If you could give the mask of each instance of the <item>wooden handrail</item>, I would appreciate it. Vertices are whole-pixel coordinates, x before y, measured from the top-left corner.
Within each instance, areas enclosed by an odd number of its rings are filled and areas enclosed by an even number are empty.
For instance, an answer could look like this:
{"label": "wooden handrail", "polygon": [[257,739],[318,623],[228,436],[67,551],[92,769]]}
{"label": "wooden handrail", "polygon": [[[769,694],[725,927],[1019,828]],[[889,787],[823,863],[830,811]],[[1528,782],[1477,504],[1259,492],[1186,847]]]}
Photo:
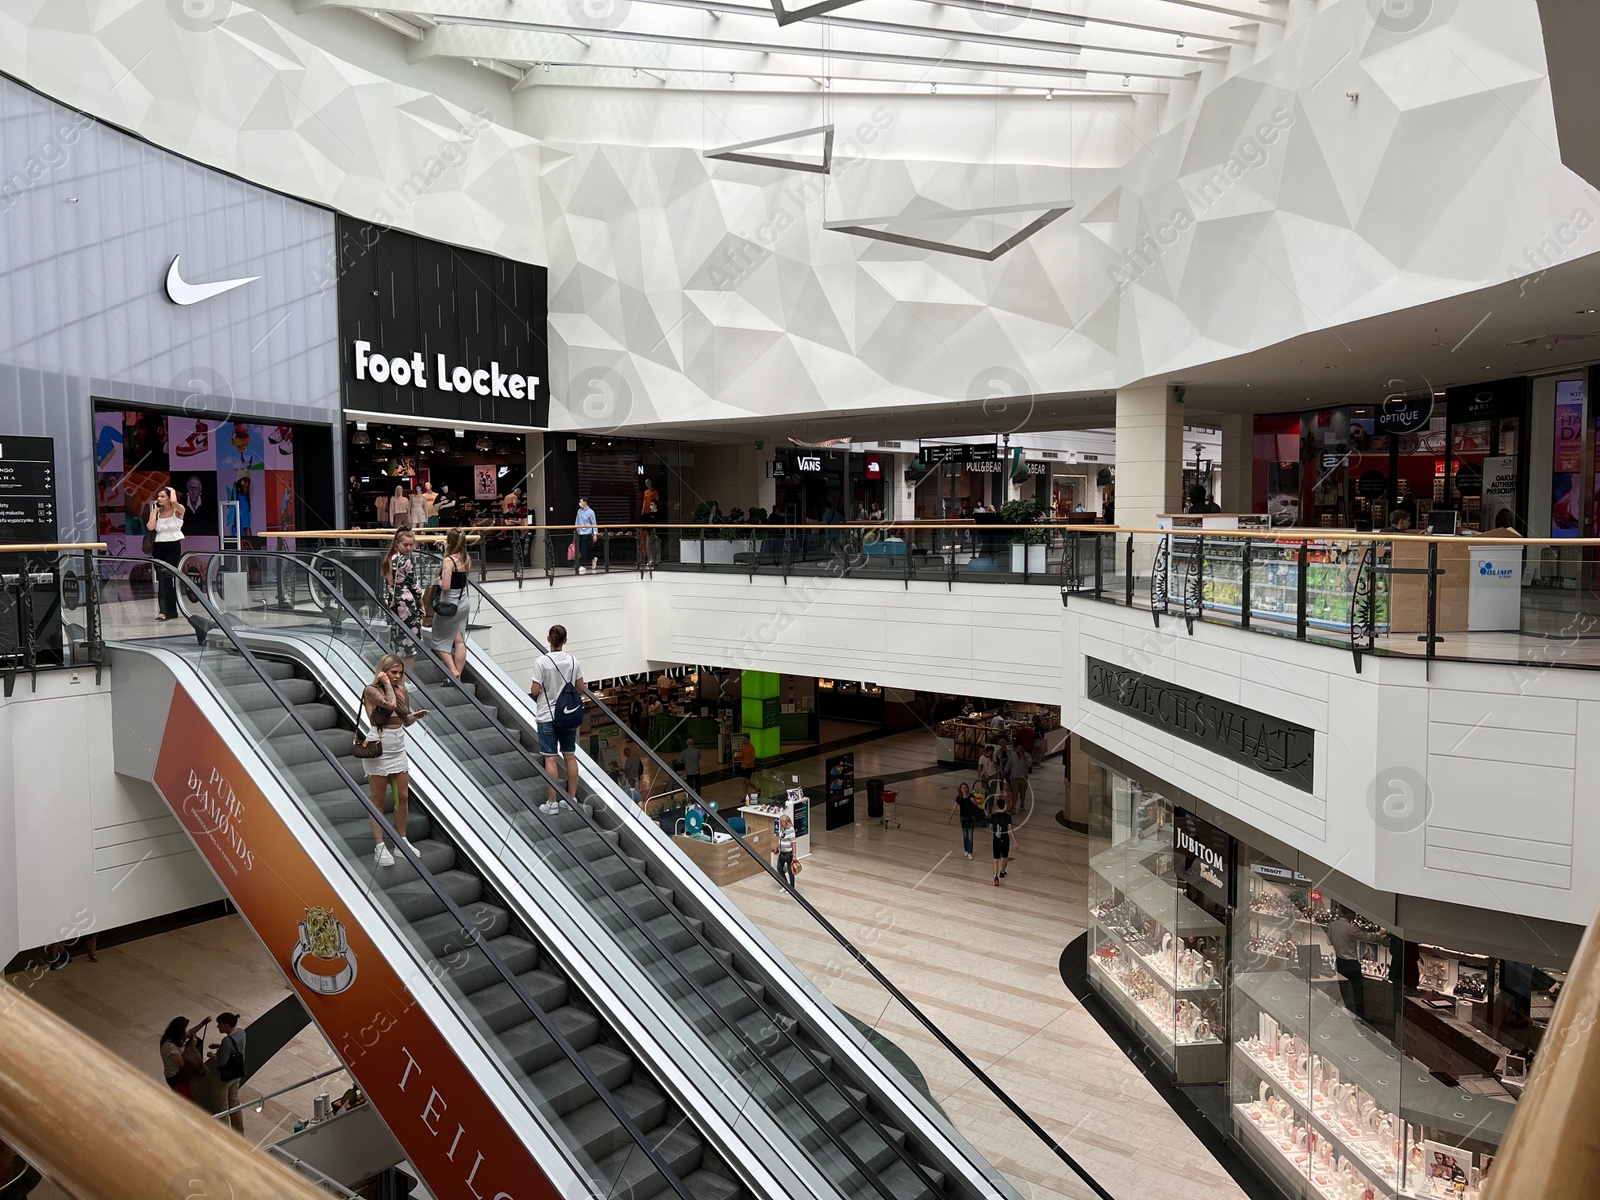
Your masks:
{"label": "wooden handrail", "polygon": [[108,547],[105,542],[93,542],[89,543],[57,543],[11,544],[0,543],[0,554],[19,553],[34,553],[52,551],[71,551],[104,550]]}
{"label": "wooden handrail", "polygon": [[1596,933],[1599,917],[1583,937],[1535,1059],[1533,1071],[1493,1163],[1483,1200],[1559,1200],[1600,1195],[1600,937]]}
{"label": "wooden handrail", "polygon": [[[1157,529],[1044,521],[1029,525],[978,524],[969,519],[949,521],[895,521],[795,524],[730,525],[726,524],[631,523],[591,526],[598,532],[635,533],[640,530],[736,530],[753,538],[763,531],[802,530],[814,533],[850,530],[945,529],[984,532],[1052,531],[1090,535],[1174,536],[1188,538],[1247,539],[1278,542],[1329,541],[1429,543],[1515,546],[1600,547],[1600,538],[1537,539],[1476,534],[1453,535],[1395,534],[1295,527],[1269,530],[1245,530]],[[394,529],[370,529],[295,531],[265,531],[257,536],[290,539],[321,540],[343,539],[390,540]],[[573,524],[516,525],[460,526],[467,534],[554,532],[577,530]],[[443,538],[447,528],[418,526],[411,531],[424,539]]]}
{"label": "wooden handrail", "polygon": [[279,1161],[252,1150],[251,1143],[208,1117],[198,1106],[138,1070],[10,985],[0,986],[0,1137],[76,1200],[162,1200],[191,1195],[281,1198],[285,1200],[327,1200],[327,1194]]}

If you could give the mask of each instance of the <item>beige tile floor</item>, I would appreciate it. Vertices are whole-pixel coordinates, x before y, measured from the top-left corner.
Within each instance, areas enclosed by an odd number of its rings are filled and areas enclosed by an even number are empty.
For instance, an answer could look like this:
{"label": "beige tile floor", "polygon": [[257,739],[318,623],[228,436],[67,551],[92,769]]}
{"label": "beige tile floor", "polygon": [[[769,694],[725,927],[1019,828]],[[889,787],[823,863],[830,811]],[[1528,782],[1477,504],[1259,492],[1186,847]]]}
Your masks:
{"label": "beige tile floor", "polygon": [[[233,915],[98,951],[97,964],[79,955],[62,971],[9,977],[37,1001],[158,1081],[161,1077],[157,1040],[166,1022],[181,1013],[192,1021],[224,1011],[238,1011],[248,1021],[288,995],[288,988],[266,951],[242,919]],[[270,1093],[341,1064],[315,1025],[308,1027],[258,1070],[240,1094],[245,1101]],[[289,1135],[296,1118],[309,1116],[317,1092],[325,1090],[337,1098],[353,1081],[342,1072],[266,1101],[261,1113],[245,1110],[245,1136],[255,1145],[265,1145]],[[47,1180],[33,1195],[39,1200],[54,1200],[65,1195]]]}

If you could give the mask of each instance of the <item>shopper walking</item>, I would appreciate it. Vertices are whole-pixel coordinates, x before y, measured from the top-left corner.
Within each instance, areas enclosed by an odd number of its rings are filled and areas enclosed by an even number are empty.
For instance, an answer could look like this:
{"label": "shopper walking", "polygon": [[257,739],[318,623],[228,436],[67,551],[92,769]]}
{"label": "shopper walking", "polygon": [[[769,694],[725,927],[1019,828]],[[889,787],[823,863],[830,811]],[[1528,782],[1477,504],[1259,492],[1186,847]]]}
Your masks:
{"label": "shopper walking", "polygon": [[632,743],[624,746],[623,757],[623,768],[626,779],[630,786],[638,786],[643,775],[643,757],[637,753]]}
{"label": "shopper walking", "polygon": [[464,531],[456,527],[447,534],[444,559],[440,571],[437,596],[433,605],[433,620],[427,642],[453,677],[460,680],[466,664],[466,628],[470,611],[467,593],[467,584],[470,577],[471,561]]}
{"label": "shopper walking", "polygon": [[983,809],[975,802],[970,786],[964,782],[959,785],[951,813],[947,820],[947,826],[954,818],[960,818],[964,856],[969,860],[973,858],[975,827],[984,820]]}
{"label": "shopper walking", "polygon": [[994,813],[989,818],[992,836],[992,850],[994,862],[994,886],[1000,886],[1001,880],[1006,877],[1008,864],[1017,840],[1012,815],[1003,797]]}
{"label": "shopper walking", "polygon": [[756,755],[752,741],[747,736],[739,752],[739,764],[738,773],[747,780],[752,779],[756,761]]}
{"label": "shopper walking", "polygon": [[777,832],[777,869],[783,884],[791,891],[795,890],[795,878],[794,871],[796,839],[792,818],[786,814],[780,820]]}
{"label": "shopper walking", "polygon": [[166,486],[159,489],[150,506],[146,524],[153,534],[151,555],[172,569],[152,568],[156,575],[159,609],[156,619],[160,622],[178,617],[177,596],[178,577],[177,568],[182,555],[183,523],[187,510],[179,500],[175,488]]}
{"label": "shopper walking", "polygon": [[[405,679],[405,663],[397,654],[386,654],[379,660],[373,680],[364,690],[362,699],[367,739],[381,742],[381,753],[376,757],[361,760],[368,780],[372,805],[380,813],[386,811],[391,782],[395,798],[393,827],[406,848],[415,854],[415,849],[407,839],[409,786],[409,768],[405,729],[426,715],[426,709],[411,710]],[[376,818],[371,816],[370,821],[375,842],[374,859],[377,867],[389,867],[395,864],[394,854],[386,844],[386,833]]]}
{"label": "shopper walking", "polygon": [[407,671],[414,667],[417,648],[422,645],[423,601],[415,558],[416,538],[411,529],[397,529],[379,566],[383,599],[399,623],[391,633],[392,649],[404,658]]}
{"label": "shopper walking", "polygon": [[577,542],[576,557],[578,574],[583,574],[594,565],[594,548],[598,525],[596,514],[589,506],[586,499],[580,497],[574,523]]}
{"label": "shopper walking", "polygon": [[1020,812],[1023,806],[1031,768],[1028,757],[1018,740],[1013,739],[1005,750],[1005,772],[1009,791],[1010,807],[1014,812]]}
{"label": "shopper walking", "polygon": [[985,799],[993,795],[997,789],[996,782],[1000,774],[1000,768],[996,759],[994,745],[985,744],[981,754],[977,766],[979,788]]}
{"label": "shopper walking", "polygon": [[691,792],[698,796],[701,788],[701,752],[692,738],[688,738],[681,755],[685,781]]}
{"label": "shopper walking", "polygon": [[188,1025],[186,1015],[173,1018],[160,1036],[159,1047],[164,1078],[169,1088],[188,1099],[193,1099],[193,1082],[203,1070],[200,1039],[212,1018],[207,1017],[193,1027]]}
{"label": "shopper walking", "polygon": [[213,1045],[210,1060],[216,1064],[220,1086],[217,1090],[214,1114],[228,1113],[229,1123],[236,1132],[244,1134],[244,1120],[239,1098],[241,1086],[246,1073],[245,1047],[247,1034],[239,1025],[239,1014],[225,1012],[218,1015],[215,1022],[221,1039]]}
{"label": "shopper walking", "polygon": [[[548,630],[549,651],[535,662],[530,694],[535,701],[535,722],[541,749],[552,787],[559,778],[557,754],[565,757],[567,795],[575,801],[577,796],[576,738],[584,716],[583,694],[585,686],[579,661],[566,648],[567,630],[557,623]],[[552,792],[541,810],[553,814],[560,811],[559,798]]]}

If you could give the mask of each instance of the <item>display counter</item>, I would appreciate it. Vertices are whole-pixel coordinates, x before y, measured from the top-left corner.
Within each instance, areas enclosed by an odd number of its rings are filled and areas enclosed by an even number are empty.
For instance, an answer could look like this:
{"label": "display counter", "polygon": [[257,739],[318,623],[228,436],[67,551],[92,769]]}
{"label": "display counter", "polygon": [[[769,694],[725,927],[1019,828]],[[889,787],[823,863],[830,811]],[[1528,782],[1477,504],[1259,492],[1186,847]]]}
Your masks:
{"label": "display counter", "polygon": [[[997,742],[1000,736],[1019,736],[1024,748],[1035,754],[1040,753],[1033,745],[1035,735],[1033,720],[1036,715],[1042,715],[1046,734],[1061,727],[1059,706],[1021,704],[1002,710],[993,710],[968,717],[951,718],[940,723],[936,731],[936,757],[940,763],[975,765],[981,756],[983,747]],[[1004,721],[997,725],[994,719],[997,713]]]}
{"label": "display counter", "polygon": [[747,804],[740,807],[737,812],[745,819],[747,831],[760,830],[768,837],[766,844],[770,851],[775,845],[781,820],[786,814],[791,819],[796,837],[795,854],[797,858],[809,857],[810,850],[809,802],[803,795],[796,797],[789,797],[768,802]]}
{"label": "display counter", "polygon": [[[672,842],[716,885],[723,886],[741,879],[762,873],[761,862],[739,844],[739,840],[726,834],[716,833],[705,839],[674,833]],[[773,854],[773,843],[770,826],[747,823],[747,833],[743,839],[746,846],[764,859]]]}

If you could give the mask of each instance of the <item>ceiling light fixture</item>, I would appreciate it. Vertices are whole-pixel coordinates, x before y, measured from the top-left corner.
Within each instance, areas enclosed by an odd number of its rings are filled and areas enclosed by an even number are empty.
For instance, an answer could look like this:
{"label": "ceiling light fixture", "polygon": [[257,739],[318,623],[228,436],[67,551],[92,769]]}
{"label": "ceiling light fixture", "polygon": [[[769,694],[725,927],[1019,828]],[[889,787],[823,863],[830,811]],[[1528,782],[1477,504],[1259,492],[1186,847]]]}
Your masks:
{"label": "ceiling light fixture", "polygon": [[351,441],[351,445],[362,446],[369,445],[371,440],[369,433],[365,429],[359,428],[352,434]]}
{"label": "ceiling light fixture", "polygon": [[1131,75],[1125,74],[1122,80],[1122,86],[1126,88],[1131,86]]}
{"label": "ceiling light fixture", "polygon": [[435,443],[433,435],[429,432],[424,431],[418,438],[418,447],[425,449],[433,447]]}
{"label": "ceiling light fixture", "polygon": [[930,83],[930,94],[937,95],[937,83]]}
{"label": "ceiling light fixture", "polygon": [[1047,89],[1045,95],[1046,101],[1053,101],[1054,95],[1054,89]]}
{"label": "ceiling light fixture", "polygon": [[1179,34],[1176,40],[1176,44],[1178,48],[1183,48],[1185,45],[1185,35]]}

